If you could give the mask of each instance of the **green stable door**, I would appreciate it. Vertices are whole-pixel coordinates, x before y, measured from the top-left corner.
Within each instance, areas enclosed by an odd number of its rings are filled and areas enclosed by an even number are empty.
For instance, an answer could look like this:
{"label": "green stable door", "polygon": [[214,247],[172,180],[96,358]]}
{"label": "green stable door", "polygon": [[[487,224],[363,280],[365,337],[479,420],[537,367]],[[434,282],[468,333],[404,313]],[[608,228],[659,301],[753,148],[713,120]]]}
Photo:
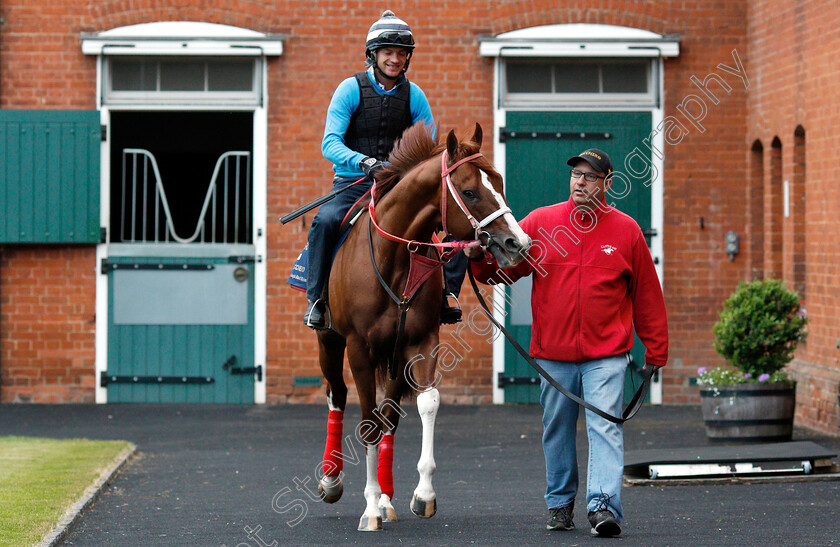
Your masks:
{"label": "green stable door", "polygon": [[141,403],[254,403],[254,380],[262,376],[262,368],[254,366],[254,261],[235,256],[206,257],[112,256],[102,266],[109,279],[108,370],[101,375],[100,383],[107,388],[108,402]]}
{"label": "green stable door", "polygon": [[[589,148],[600,148],[609,154],[615,171],[626,173],[624,161],[636,148],[647,153],[647,162],[651,154],[642,141],[651,134],[652,121],[651,112],[525,112],[513,111],[506,114],[507,125],[502,133],[506,149],[506,198],[516,218],[520,219],[536,208],[568,200],[570,195],[567,159]],[[505,339],[504,373],[499,378],[506,402],[539,403],[539,376]],[[644,231],[650,245],[651,223],[651,194],[649,175],[646,180],[631,177],[629,189],[621,180],[615,180],[609,199],[617,208],[633,217]],[[529,277],[517,282],[509,291],[505,323],[520,344],[527,349],[530,344],[531,325],[530,296],[531,282]],[[644,347],[636,336],[632,352],[633,364],[629,367],[625,387],[625,402],[629,400],[642,381],[638,371],[644,364]],[[632,166],[641,171],[642,160],[637,158]],[[560,313],[563,305],[561,299],[557,304]]]}

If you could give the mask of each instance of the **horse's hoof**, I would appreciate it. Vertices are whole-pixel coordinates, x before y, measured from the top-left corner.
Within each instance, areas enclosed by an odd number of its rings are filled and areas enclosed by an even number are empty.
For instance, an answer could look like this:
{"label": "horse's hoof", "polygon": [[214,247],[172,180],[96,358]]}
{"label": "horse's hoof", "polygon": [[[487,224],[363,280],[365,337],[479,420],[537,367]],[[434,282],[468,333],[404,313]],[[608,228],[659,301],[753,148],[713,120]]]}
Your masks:
{"label": "horse's hoof", "polygon": [[382,518],[379,516],[374,517],[362,516],[359,524],[358,531],[379,531],[383,530],[382,522],[383,522]]}
{"label": "horse's hoof", "polygon": [[411,501],[411,511],[417,516],[423,518],[430,518],[436,514],[436,498],[428,501],[424,501],[418,498],[414,495]]}
{"label": "horse's hoof", "polygon": [[394,522],[398,521],[395,510],[388,495],[382,494],[379,501],[378,506],[379,512],[383,522]]}
{"label": "horse's hoof", "polygon": [[319,495],[323,501],[330,504],[338,501],[341,497],[343,493],[343,484],[341,480],[338,476],[324,476],[319,480],[318,491]]}
{"label": "horse's hoof", "polygon": [[379,509],[380,515],[383,522],[397,522],[397,518],[395,510],[392,506],[380,506]]}

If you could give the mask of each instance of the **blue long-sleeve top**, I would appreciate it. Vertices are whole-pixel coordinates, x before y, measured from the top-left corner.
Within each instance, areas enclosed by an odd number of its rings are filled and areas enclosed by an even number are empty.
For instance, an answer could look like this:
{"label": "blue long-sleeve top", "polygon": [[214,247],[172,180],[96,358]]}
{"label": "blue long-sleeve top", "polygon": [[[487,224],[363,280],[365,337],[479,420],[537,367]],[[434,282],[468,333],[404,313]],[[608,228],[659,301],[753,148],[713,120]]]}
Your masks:
{"label": "blue long-sleeve top", "polygon": [[[360,177],[365,176],[358,163],[367,156],[346,147],[344,139],[352,116],[360,104],[360,89],[355,77],[349,77],[340,83],[333,95],[328,109],[322,145],[322,153],[325,158],[333,163],[333,170],[338,177]],[[401,75],[396,84],[390,91],[385,91],[375,79],[372,66],[367,72],[374,89],[381,95],[394,95],[400,85],[410,85],[410,109],[413,123],[422,120],[431,127],[433,139],[436,131],[429,102],[421,88]]]}

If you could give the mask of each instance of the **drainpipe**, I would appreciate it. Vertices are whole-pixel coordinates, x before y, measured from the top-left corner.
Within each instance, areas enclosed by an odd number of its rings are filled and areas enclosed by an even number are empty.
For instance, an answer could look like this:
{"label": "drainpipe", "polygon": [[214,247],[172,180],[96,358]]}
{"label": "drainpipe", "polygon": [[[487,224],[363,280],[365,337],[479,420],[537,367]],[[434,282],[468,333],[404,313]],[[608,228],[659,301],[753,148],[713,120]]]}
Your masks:
{"label": "drainpipe", "polygon": [[[2,401],[2,327],[3,329],[2,320],[2,309],[0,306],[0,401]],[[2,253],[3,249],[2,245],[0,245],[0,288],[2,288]],[[2,292],[0,292],[0,303],[2,303]]]}

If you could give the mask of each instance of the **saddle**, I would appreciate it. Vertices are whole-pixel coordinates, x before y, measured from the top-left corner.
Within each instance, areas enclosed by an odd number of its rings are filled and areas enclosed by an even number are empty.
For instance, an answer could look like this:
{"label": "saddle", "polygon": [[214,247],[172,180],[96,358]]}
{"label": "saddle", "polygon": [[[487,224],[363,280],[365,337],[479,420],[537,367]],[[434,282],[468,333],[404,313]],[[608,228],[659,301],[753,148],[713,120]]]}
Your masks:
{"label": "saddle", "polygon": [[[356,221],[363,211],[367,210],[370,199],[370,189],[365,194],[358,199],[351,207],[340,223],[338,231],[338,239],[333,251],[328,267],[328,271],[340,247],[345,241]],[[293,289],[306,292],[308,257],[308,242],[294,262],[290,275],[287,282]],[[327,287],[325,285],[323,298],[326,302]]]}

